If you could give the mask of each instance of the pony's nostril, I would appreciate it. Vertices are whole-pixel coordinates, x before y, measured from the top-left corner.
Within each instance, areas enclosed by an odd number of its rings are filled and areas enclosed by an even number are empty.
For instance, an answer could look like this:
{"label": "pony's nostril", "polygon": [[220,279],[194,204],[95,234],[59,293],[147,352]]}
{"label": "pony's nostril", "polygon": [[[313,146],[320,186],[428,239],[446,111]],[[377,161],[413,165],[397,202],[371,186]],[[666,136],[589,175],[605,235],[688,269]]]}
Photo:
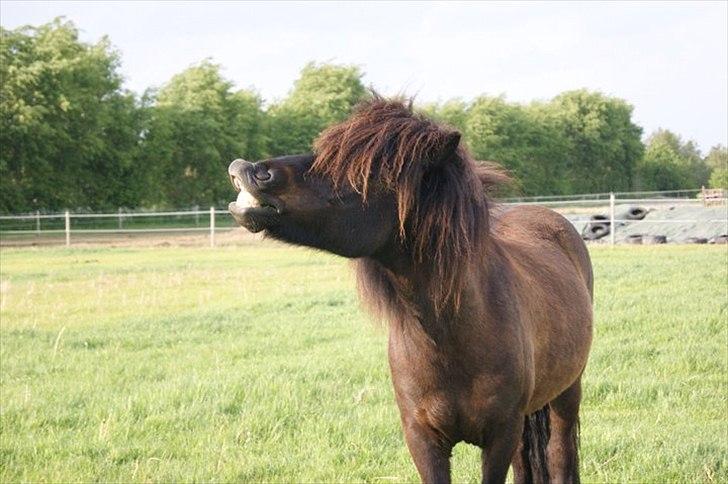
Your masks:
{"label": "pony's nostril", "polygon": [[272,176],[270,172],[265,168],[261,166],[257,166],[253,174],[253,175],[257,180],[262,181],[266,181],[270,180],[271,176]]}

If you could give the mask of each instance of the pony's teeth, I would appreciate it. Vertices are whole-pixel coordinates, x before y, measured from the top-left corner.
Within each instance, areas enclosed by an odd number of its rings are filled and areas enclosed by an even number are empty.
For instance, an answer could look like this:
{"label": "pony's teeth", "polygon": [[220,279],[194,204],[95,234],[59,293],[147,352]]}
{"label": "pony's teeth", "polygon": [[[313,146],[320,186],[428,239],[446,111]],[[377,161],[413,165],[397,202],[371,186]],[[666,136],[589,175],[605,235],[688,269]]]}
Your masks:
{"label": "pony's teeth", "polygon": [[245,208],[255,207],[260,206],[256,198],[251,194],[243,188],[239,193],[235,203],[240,207]]}

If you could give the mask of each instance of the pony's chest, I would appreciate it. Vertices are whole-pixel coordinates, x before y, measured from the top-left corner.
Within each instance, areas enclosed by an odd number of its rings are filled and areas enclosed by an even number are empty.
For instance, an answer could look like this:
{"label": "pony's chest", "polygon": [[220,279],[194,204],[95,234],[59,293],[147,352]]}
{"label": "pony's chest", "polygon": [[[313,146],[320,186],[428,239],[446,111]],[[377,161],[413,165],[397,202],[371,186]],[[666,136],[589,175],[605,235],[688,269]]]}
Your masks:
{"label": "pony's chest", "polygon": [[502,381],[513,379],[508,375],[497,371],[484,350],[478,361],[463,352],[444,351],[423,341],[412,340],[390,335],[389,360],[393,384],[398,405],[404,421],[413,421],[432,429],[454,441],[464,440],[468,442],[478,444],[482,438],[484,430],[493,416],[502,414],[504,408],[511,407],[522,391],[516,387],[503,390]]}
{"label": "pony's chest", "polygon": [[419,427],[429,428],[437,435],[445,437],[452,443],[463,441],[479,446],[493,416],[499,413],[498,409],[496,389],[490,386],[480,386],[476,380],[465,379],[462,374],[454,374],[447,372],[430,372],[425,375],[411,367],[391,366],[392,378],[397,402],[403,422],[414,423]]}

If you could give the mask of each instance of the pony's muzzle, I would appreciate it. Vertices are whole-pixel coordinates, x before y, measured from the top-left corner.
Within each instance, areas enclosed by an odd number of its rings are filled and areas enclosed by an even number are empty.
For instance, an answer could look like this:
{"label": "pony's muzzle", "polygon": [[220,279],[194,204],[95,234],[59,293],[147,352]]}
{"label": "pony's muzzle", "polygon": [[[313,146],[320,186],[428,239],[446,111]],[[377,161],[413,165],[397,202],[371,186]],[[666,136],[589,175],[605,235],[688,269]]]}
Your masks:
{"label": "pony's muzzle", "polygon": [[261,187],[273,181],[273,175],[268,169],[265,163],[252,163],[242,159],[236,159],[230,165],[228,169],[228,173],[232,184],[238,192],[243,189],[246,181],[251,186]]}
{"label": "pony's muzzle", "polygon": [[239,192],[243,189],[244,185],[243,181],[247,175],[246,176],[246,171],[250,170],[253,164],[245,160],[241,159],[236,159],[229,165],[228,170],[228,174],[231,182],[237,192]]}

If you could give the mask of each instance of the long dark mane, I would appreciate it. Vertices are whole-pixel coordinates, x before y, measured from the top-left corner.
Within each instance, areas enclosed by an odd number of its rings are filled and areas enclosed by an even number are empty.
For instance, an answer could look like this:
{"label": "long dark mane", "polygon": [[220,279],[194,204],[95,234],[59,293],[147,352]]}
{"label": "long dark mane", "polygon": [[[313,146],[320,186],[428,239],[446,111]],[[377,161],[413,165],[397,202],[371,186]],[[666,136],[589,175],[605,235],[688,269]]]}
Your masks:
{"label": "long dark mane", "polygon": [[[482,246],[483,239],[488,235],[488,199],[485,190],[508,179],[504,172],[492,164],[476,162],[460,142],[460,134],[413,111],[411,104],[401,99],[388,100],[375,95],[370,99],[360,104],[348,119],[325,130],[314,142],[315,159],[311,169],[312,173],[330,178],[337,188],[347,185],[366,198],[372,189],[394,192],[397,201],[400,241],[415,262],[429,267],[428,292],[436,312],[448,307],[457,310],[469,263]],[[363,292],[382,299],[383,291],[402,302],[401,288],[391,287],[395,283],[363,266],[359,281],[376,287],[363,287]]]}

